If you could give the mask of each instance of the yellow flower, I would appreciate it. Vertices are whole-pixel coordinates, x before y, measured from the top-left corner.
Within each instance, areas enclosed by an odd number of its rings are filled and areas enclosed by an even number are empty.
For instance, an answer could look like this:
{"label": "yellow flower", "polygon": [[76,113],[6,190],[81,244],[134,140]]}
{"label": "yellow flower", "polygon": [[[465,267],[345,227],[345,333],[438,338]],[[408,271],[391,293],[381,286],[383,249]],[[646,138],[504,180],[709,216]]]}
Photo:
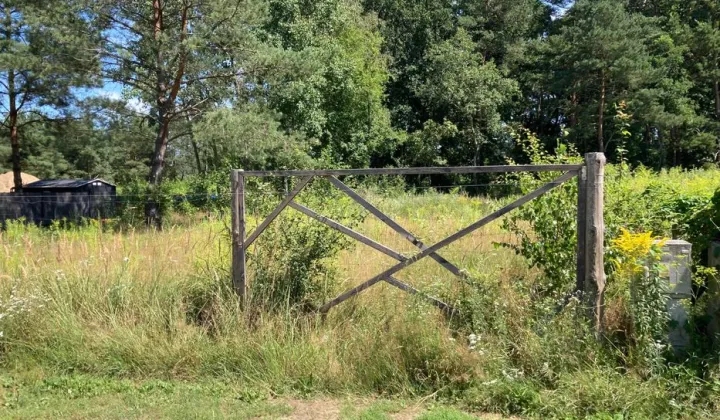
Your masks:
{"label": "yellow flower", "polygon": [[655,239],[651,232],[639,233],[630,233],[627,229],[621,228],[621,235],[612,241],[612,245],[616,251],[617,256],[613,262],[618,273],[622,276],[626,276],[630,277],[636,274],[642,273],[647,262],[647,259],[653,246],[662,247],[666,241],[664,240],[654,245]]}

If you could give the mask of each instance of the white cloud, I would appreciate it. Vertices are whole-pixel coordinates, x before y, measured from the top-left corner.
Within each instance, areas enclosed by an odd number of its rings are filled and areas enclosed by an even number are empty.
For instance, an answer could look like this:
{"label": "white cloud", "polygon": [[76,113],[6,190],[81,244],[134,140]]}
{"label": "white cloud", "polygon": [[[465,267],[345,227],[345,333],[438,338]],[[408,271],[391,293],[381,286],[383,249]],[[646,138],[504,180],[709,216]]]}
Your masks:
{"label": "white cloud", "polygon": [[136,113],[140,114],[145,115],[149,114],[151,108],[149,104],[137,98],[130,98],[126,103],[126,108]]}
{"label": "white cloud", "polygon": [[136,97],[127,99],[123,96],[121,91],[106,89],[98,89],[88,95],[118,101],[125,101],[126,108],[131,111],[138,114],[145,115],[149,114],[151,108],[149,104]]}

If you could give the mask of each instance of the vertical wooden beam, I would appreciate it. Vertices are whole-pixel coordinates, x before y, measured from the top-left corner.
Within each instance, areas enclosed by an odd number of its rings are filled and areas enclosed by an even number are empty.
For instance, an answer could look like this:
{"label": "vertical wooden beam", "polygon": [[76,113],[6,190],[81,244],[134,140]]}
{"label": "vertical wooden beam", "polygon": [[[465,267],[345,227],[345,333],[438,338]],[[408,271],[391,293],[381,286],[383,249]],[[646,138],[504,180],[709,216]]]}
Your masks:
{"label": "vertical wooden beam", "polygon": [[586,232],[587,214],[586,210],[587,200],[587,185],[586,187],[587,177],[586,168],[584,167],[579,171],[577,180],[578,186],[577,211],[577,260],[576,283],[576,293],[582,293],[585,286],[585,270],[586,248]]}
{"label": "vertical wooden beam", "polygon": [[232,220],[232,274],[233,288],[239,296],[243,304],[246,296],[246,264],[245,231],[246,227],[245,218],[245,182],[242,170],[233,170],[231,176],[231,184],[232,204],[231,208]]}
{"label": "vertical wooden beam", "polygon": [[604,170],[606,159],[604,153],[590,153],[585,156],[587,172],[586,195],[586,245],[584,298],[589,314],[599,337],[603,330],[603,313],[605,284],[604,261],[604,235],[605,231],[604,220]]}

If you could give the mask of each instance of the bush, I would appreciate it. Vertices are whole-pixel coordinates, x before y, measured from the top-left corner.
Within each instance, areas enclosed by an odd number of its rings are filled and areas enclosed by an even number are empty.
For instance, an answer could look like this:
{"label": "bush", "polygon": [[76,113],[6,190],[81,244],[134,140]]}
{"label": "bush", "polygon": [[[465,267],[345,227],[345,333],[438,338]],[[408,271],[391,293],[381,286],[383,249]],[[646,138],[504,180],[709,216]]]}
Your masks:
{"label": "bush", "polygon": [[[259,237],[256,245],[248,254],[248,262],[251,266],[253,275],[250,292],[253,303],[267,309],[295,308],[310,312],[315,309],[336,291],[336,273],[332,259],[341,251],[348,248],[352,243],[345,235],[288,207],[280,215]],[[298,201],[317,212],[348,227],[356,226],[363,218],[358,206],[353,206],[351,200],[324,180],[316,180],[300,194]],[[269,184],[255,186],[249,193],[249,207],[262,214],[268,214],[277,203],[279,196]],[[265,217],[257,218],[258,224]]]}
{"label": "bush", "polygon": [[[519,244],[504,243],[499,245],[510,248],[527,259],[531,265],[542,269],[542,280],[537,283],[535,292],[539,297],[558,296],[569,291],[575,283],[576,250],[577,240],[576,230],[577,200],[577,182],[569,182],[523,206],[503,220],[503,228],[517,236],[520,240]],[[522,132],[520,138],[520,143],[532,164],[562,164],[577,163],[582,160],[574,149],[559,143],[555,156],[547,154],[538,138],[528,132]],[[519,182],[522,194],[526,194],[559,176],[559,173],[521,173],[509,176],[507,180]]]}
{"label": "bush", "polygon": [[642,371],[647,376],[660,372],[669,348],[667,333],[670,319],[666,307],[668,286],[661,262],[663,242],[655,243],[651,233],[633,234],[623,229],[622,234],[612,242],[608,258],[615,267],[606,290],[606,308],[616,309],[606,314],[606,332],[617,348],[623,350],[631,365]]}
{"label": "bush", "polygon": [[[658,261],[660,248],[652,245],[653,235],[684,239],[692,241],[696,263],[700,261],[709,239],[718,235],[720,193],[715,193],[720,171],[684,171],[676,170],[654,173],[640,166],[633,171],[608,164],[605,179],[605,231],[607,284],[606,320],[609,325],[608,337],[623,364],[644,374],[656,374],[665,362],[667,344],[664,338],[668,324],[664,293],[665,285]],[[519,237],[519,244],[503,244],[527,259],[529,266],[541,268],[542,272],[530,293],[537,298],[529,300],[541,314],[545,306],[570,292],[575,282],[577,188],[573,183],[569,183],[533,201],[505,219],[503,227]],[[521,144],[532,163],[539,164],[578,162],[579,158],[575,152],[560,143],[554,156],[546,154],[533,134],[525,132],[520,135]],[[522,192],[528,192],[544,181],[551,179],[555,174],[533,175],[524,174],[510,178],[520,182]],[[641,242],[642,252],[638,253],[630,249],[632,241]],[[698,278],[707,275],[707,270],[698,268]],[[637,270],[647,266],[648,271],[634,272],[627,265]]]}

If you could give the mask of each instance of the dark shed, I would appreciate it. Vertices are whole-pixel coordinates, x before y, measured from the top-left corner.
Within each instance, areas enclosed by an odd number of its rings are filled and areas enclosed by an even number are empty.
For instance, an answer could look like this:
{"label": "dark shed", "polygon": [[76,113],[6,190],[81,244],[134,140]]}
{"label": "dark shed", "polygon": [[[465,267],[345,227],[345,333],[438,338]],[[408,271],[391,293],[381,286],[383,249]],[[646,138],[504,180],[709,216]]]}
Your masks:
{"label": "dark shed", "polygon": [[116,186],[99,178],[89,179],[41,180],[24,185],[22,193],[4,194],[0,197],[0,208],[3,208],[3,201],[7,202],[5,211],[0,212],[0,219],[16,218],[23,217],[30,221],[43,224],[48,224],[55,220],[61,220],[65,219],[75,221],[85,218],[105,218],[113,216],[115,212],[116,196]]}
{"label": "dark shed", "polygon": [[53,193],[82,192],[94,195],[111,196],[116,196],[116,186],[99,178],[93,179],[72,179],[42,180],[36,181],[23,186],[23,191],[30,193]]}

